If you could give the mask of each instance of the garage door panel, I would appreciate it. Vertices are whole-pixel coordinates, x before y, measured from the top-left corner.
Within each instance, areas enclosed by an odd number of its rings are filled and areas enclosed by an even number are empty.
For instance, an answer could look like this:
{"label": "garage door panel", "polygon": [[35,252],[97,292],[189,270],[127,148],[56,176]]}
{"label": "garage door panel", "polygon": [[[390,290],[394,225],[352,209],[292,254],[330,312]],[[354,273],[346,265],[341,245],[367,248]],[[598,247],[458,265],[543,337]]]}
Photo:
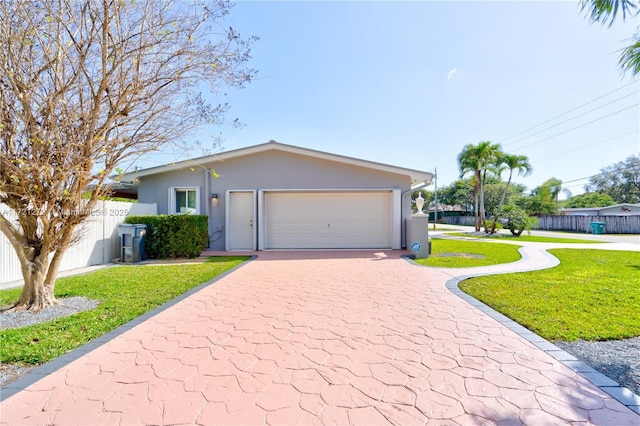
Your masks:
{"label": "garage door panel", "polygon": [[320,192],[314,193],[292,192],[265,192],[265,247],[273,249],[354,248],[390,248],[392,235],[392,191],[372,191],[370,192]]}

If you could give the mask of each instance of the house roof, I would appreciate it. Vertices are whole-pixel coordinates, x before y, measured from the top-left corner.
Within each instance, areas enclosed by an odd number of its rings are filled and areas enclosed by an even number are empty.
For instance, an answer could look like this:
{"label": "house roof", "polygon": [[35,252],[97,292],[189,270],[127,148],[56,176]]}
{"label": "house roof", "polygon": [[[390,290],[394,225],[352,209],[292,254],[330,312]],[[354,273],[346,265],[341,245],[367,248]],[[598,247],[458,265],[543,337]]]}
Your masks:
{"label": "house roof", "polygon": [[559,212],[571,212],[592,211],[599,211],[605,209],[619,208],[626,207],[640,207],[640,204],[622,203],[623,204],[609,205],[611,206],[595,207],[573,208],[561,208]]}
{"label": "house roof", "polygon": [[274,150],[307,156],[336,162],[351,165],[392,173],[409,175],[413,186],[423,186],[428,185],[432,182],[433,174],[428,172],[404,168],[376,162],[319,151],[280,143],[274,141],[206,156],[139,170],[118,176],[120,182],[131,182],[141,177],[188,168],[196,167],[211,163],[233,159],[248,155]]}
{"label": "house roof", "polygon": [[134,200],[138,198],[138,185],[134,183],[124,182],[117,182],[112,185],[110,189],[112,197],[117,197],[121,198],[134,199]]}

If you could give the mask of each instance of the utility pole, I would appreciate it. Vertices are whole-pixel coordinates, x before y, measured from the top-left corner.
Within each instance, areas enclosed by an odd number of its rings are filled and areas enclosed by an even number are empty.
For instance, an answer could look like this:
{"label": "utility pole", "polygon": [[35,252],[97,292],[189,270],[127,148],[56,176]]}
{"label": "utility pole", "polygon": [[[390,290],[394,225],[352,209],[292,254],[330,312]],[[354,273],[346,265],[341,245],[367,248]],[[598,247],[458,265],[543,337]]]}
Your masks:
{"label": "utility pole", "polygon": [[434,229],[436,223],[438,219],[438,203],[437,182],[437,168],[434,168],[435,189],[434,192],[434,209],[435,207],[434,216]]}

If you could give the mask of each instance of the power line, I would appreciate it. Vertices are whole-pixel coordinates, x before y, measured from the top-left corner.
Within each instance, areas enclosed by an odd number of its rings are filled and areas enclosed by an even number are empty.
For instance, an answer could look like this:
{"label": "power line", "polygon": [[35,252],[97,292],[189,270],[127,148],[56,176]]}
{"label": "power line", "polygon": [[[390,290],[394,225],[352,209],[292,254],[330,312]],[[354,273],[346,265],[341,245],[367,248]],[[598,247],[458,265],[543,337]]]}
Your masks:
{"label": "power line", "polygon": [[[587,145],[582,146],[571,150],[560,153],[554,154],[551,156],[536,160],[536,162],[540,162],[552,158],[556,158],[562,155],[580,150],[627,136],[640,132],[640,130],[636,130],[612,137]],[[517,149],[518,150],[531,146],[571,131],[608,117],[615,114],[631,108],[639,104],[636,104],[624,109],[599,118],[575,127],[566,131],[553,135]],[[441,168],[441,172],[448,172],[454,169],[453,168],[444,166],[446,167]],[[449,164],[449,162],[443,164]]]}
{"label": "power line", "polygon": [[590,104],[611,94],[621,90],[633,84],[637,84],[639,82],[637,80],[629,83],[617,89],[610,91],[587,102],[571,109],[565,112],[540,123],[522,131],[516,134],[501,140],[497,143],[501,143],[507,140],[511,139],[536,128],[548,123],[556,119],[566,115],[583,107]]}
{"label": "power line", "polygon": [[628,167],[624,165],[621,166],[615,169],[603,171],[599,173],[589,176],[581,178],[569,180],[570,181],[563,181],[562,184],[563,187],[576,187],[584,184],[568,185],[565,184],[569,183],[573,183],[600,176],[603,176],[609,173],[617,173],[625,170],[629,168]]}
{"label": "power line", "polygon": [[611,173],[616,173],[621,172],[628,169],[628,167],[624,165],[616,169],[603,171],[599,173],[584,178],[574,179],[566,182],[566,183],[570,183],[586,179],[590,179],[596,177],[605,175]]}
{"label": "power line", "polygon": [[570,153],[587,148],[606,142],[617,139],[634,134],[640,132],[640,129],[612,137],[593,143],[589,145],[581,146],[581,147],[555,154],[551,156],[542,158],[535,161],[540,162],[552,158],[556,158],[559,156]]}
{"label": "power line", "polygon": [[[617,173],[631,168],[623,163],[619,167],[609,170],[605,170],[595,174],[581,178],[574,179],[567,181],[562,181],[562,186],[564,187],[571,188],[581,186],[585,184],[565,185],[569,183],[573,183],[605,175],[611,173]],[[639,132],[640,130],[636,130],[625,134],[620,135],[597,142],[591,145],[594,145],[618,138],[626,136],[635,133]],[[531,187],[525,186],[525,190],[531,191],[538,187]],[[575,150],[571,150],[564,153],[575,151]],[[548,157],[545,159],[552,158],[553,157]],[[575,149],[577,150],[585,147]]]}
{"label": "power line", "polygon": [[[568,114],[595,102],[632,85],[638,84],[638,79],[623,86],[608,92],[580,105],[522,131],[501,140],[500,143],[521,135]],[[547,140],[593,123],[613,115],[632,108],[640,104],[635,104],[631,106],[575,127],[571,129],[543,139],[518,149],[525,148],[530,146]],[[529,137],[540,133],[577,118],[585,115],[598,109],[640,92],[640,89],[604,104],[562,122],[546,128],[535,133]],[[455,168],[448,164],[455,164],[455,159],[441,164],[441,172],[447,172]],[[505,145],[511,145],[527,138],[525,137]]]}
{"label": "power line", "polygon": [[624,111],[637,107],[640,103],[637,103],[632,105],[601,117],[579,125],[567,130],[545,138],[539,140],[530,144],[520,147],[515,150],[520,150],[540,143],[545,141],[567,133],[577,129],[602,120],[609,117]]}
{"label": "power line", "polygon": [[631,93],[604,104],[568,119],[538,131],[534,133],[504,145],[505,146],[513,145],[518,142],[546,131],[571,121],[585,115],[597,110],[603,107],[611,104],[627,97],[637,94],[640,90]]}

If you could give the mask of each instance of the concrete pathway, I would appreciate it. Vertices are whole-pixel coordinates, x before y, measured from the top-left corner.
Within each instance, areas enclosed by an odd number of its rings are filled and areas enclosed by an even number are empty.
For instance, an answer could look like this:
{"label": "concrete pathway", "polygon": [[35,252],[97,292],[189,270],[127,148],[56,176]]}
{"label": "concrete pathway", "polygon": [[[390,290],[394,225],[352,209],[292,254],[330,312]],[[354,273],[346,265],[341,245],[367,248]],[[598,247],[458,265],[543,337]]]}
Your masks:
{"label": "concrete pathway", "polygon": [[[258,258],[156,314],[131,325],[53,364],[3,390],[0,417],[0,424],[120,425],[143,424],[404,424],[472,425],[477,424],[558,424],[639,425],[639,415],[585,378],[595,371],[582,367],[586,375],[578,374],[562,355],[527,331],[498,315],[488,316],[486,307],[468,298],[474,306],[456,294],[455,282],[462,276],[529,270],[553,266],[557,261],[533,243],[523,248],[524,260],[507,265],[459,270],[420,267],[400,257],[403,252],[259,252]],[[640,397],[626,394],[619,398],[630,406],[640,406]]]}
{"label": "concrete pathway", "polygon": [[[598,234],[556,231],[533,230],[524,232],[523,236],[529,235],[561,239],[567,238],[570,239],[580,239],[610,243],[623,243],[640,245],[640,235],[636,234]],[[444,233],[453,231],[458,232],[470,232],[474,230],[473,226],[467,226],[443,224],[438,224],[435,231],[430,230],[430,235],[440,235]],[[498,233],[508,236],[512,234],[507,230],[498,230]]]}

